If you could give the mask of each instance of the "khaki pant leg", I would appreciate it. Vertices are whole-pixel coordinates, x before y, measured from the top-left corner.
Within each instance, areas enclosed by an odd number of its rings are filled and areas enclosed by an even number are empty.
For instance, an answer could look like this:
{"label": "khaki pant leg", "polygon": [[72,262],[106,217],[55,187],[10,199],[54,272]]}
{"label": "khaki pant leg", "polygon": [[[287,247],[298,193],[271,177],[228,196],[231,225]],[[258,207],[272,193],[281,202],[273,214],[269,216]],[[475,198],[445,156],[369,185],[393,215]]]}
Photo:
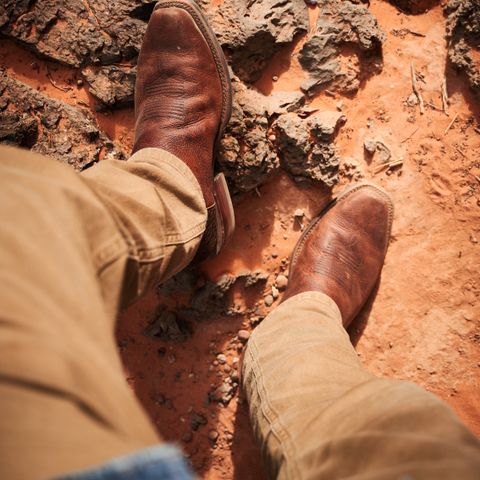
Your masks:
{"label": "khaki pant leg", "polygon": [[377,378],[364,370],[342,325],[340,312],[334,301],[322,293],[306,292],[287,300],[266,318],[250,337],[243,364],[243,385],[248,400],[253,427],[260,444],[270,477],[282,479],[423,479],[480,479],[480,446],[478,441],[460,422],[448,406],[432,395],[411,383]]}
{"label": "khaki pant leg", "polygon": [[17,479],[43,478],[87,467],[159,442],[156,432],[126,383],[114,339],[115,313],[125,297],[132,299],[158,280],[164,279],[185,266],[194,255],[205,226],[206,211],[199,185],[184,164],[166,152],[151,149],[139,152],[128,162],[106,161],[79,175],[55,161],[29,152],[2,147],[0,154],[0,478]]}

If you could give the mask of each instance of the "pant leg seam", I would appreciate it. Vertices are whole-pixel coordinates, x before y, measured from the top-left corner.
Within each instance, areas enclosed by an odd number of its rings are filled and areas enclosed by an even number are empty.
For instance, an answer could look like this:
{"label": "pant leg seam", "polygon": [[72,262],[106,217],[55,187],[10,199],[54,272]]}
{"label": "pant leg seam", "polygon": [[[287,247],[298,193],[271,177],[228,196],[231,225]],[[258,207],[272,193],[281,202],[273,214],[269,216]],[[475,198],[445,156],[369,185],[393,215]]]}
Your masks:
{"label": "pant leg seam", "polygon": [[[280,444],[282,453],[287,463],[287,471],[288,472],[290,464],[293,472],[293,477],[300,479],[301,475],[295,462],[295,448],[289,433],[280,420],[280,416],[271,405],[267,395],[265,386],[262,380],[262,375],[257,373],[257,371],[261,371],[261,368],[253,354],[249,352],[249,355],[252,361],[251,371],[257,385],[258,391],[264,393],[263,398],[261,410],[269,425],[271,432],[278,440]],[[249,341],[249,350],[254,350],[255,355],[258,356],[258,352],[254,338]],[[274,417],[276,422],[275,427],[271,417]],[[262,405],[263,401],[267,404],[266,407]]]}

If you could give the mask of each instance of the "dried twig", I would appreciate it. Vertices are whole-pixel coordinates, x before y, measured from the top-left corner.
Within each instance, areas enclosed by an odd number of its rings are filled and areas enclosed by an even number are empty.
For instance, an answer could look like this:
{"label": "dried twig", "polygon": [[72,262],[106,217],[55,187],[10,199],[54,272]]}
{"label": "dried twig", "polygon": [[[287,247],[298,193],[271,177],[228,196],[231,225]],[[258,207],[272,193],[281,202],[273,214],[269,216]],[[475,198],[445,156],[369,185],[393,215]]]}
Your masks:
{"label": "dried twig", "polygon": [[414,93],[419,101],[420,111],[421,114],[424,114],[425,109],[424,108],[424,103],[423,98],[417,86],[417,79],[414,64],[412,61],[411,66],[411,74],[412,88]]}
{"label": "dried twig", "polygon": [[447,93],[446,79],[444,78],[442,82],[441,89],[442,100],[443,110],[447,116],[449,116],[448,107],[449,103],[448,92]]}
{"label": "dried twig", "polygon": [[56,84],[56,82],[54,81],[47,65],[47,77],[54,88],[64,92],[67,92],[71,90],[71,86],[70,88],[64,87],[62,87]]}
{"label": "dried twig", "polygon": [[432,103],[430,102],[426,102],[426,105],[430,106],[432,109],[443,112],[445,110],[443,109],[438,107]]}
{"label": "dried twig", "polygon": [[418,131],[420,127],[417,127],[411,134],[400,142],[402,144],[406,142],[414,136],[417,131]]}
{"label": "dried twig", "polygon": [[427,35],[417,32],[413,31],[409,29],[406,29],[407,32],[414,36],[421,37],[425,38],[426,36]]}
{"label": "dried twig", "polygon": [[443,135],[447,135],[446,134],[450,129],[456,120],[459,114],[457,113],[459,112],[457,112],[454,117],[445,130]]}
{"label": "dried twig", "polygon": [[378,166],[377,167],[374,172],[376,174],[380,172],[385,169],[389,170],[398,166],[404,165],[403,164],[403,160],[396,160],[391,162],[382,164]]}
{"label": "dried twig", "polygon": [[464,158],[468,158],[467,157],[463,151],[462,150],[461,151],[459,147],[455,146],[454,145],[455,150]]}

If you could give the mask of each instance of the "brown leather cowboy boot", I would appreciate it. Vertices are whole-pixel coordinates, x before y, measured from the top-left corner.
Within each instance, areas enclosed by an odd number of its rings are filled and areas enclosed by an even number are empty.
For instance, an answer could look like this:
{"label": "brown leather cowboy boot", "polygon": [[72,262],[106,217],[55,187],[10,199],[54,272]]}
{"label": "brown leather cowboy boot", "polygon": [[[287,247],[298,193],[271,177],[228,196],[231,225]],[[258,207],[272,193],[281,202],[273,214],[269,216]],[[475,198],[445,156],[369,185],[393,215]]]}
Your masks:
{"label": "brown leather cowboy boot", "polygon": [[213,177],[213,163],[216,148],[230,117],[232,97],[228,69],[221,47],[202,13],[192,0],[163,0],[158,3],[153,12],[146,31],[138,61],[138,71],[135,94],[135,111],[136,119],[134,152],[147,147],[163,148],[185,162],[195,175],[201,187],[208,211],[207,227],[196,257],[204,258],[211,254],[217,254],[234,230],[234,215],[230,197],[223,174]]}
{"label": "brown leather cowboy boot", "polygon": [[347,327],[365,304],[380,276],[390,237],[393,214],[393,205],[389,196],[382,190],[370,184],[360,184],[347,190],[335,200],[318,216],[311,222],[299,240],[294,250],[291,261],[288,286],[283,300],[304,291],[318,291],[326,294],[336,302],[342,315],[343,325]]}

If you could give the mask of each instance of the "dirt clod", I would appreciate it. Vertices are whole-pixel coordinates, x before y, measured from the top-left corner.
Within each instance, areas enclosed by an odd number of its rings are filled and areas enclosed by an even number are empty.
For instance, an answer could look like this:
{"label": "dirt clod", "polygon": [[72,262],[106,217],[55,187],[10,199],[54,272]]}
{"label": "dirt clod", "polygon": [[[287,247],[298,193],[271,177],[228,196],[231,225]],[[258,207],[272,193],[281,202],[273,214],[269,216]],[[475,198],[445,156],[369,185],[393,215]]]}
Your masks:
{"label": "dirt clod", "polygon": [[450,0],[445,8],[445,13],[447,16],[447,25],[448,57],[453,66],[458,70],[466,74],[470,85],[473,91],[480,93],[480,68],[478,62],[480,50],[480,3],[475,0]]}
{"label": "dirt clod", "polygon": [[9,108],[0,112],[0,142],[27,147],[34,151],[56,158],[61,161],[69,164],[79,170],[92,163],[98,161],[102,152],[111,158],[124,159],[125,155],[123,151],[112,143],[99,129],[91,113],[83,110],[79,110],[73,107],[47,97],[26,85],[10,77],[4,72],[0,71],[0,97]]}
{"label": "dirt clod", "polygon": [[236,75],[244,81],[253,82],[257,80],[272,56],[284,46],[289,44],[297,34],[308,31],[308,17],[307,8],[303,0],[292,0],[279,2],[275,0],[258,0],[253,2],[246,0],[225,0],[216,11],[208,1],[202,1],[201,4],[210,18],[213,29],[217,35],[221,44],[231,53],[230,62]]}
{"label": "dirt clod", "polygon": [[175,313],[171,311],[164,305],[160,305],[155,316],[144,332],[145,336],[152,337],[161,338],[172,341],[184,341],[191,335],[192,331],[191,327],[189,323],[177,317]]}
{"label": "dirt clod", "polygon": [[196,431],[202,426],[207,424],[208,422],[207,418],[202,414],[195,412],[193,412],[191,416],[191,429],[192,431]]}
{"label": "dirt clod", "polygon": [[83,70],[83,75],[86,81],[89,85],[89,92],[93,95],[108,107],[124,107],[133,105],[134,91],[136,75],[136,68],[131,68],[112,66],[107,66],[103,67],[88,67]]}
{"label": "dirt clod", "polygon": [[318,181],[329,187],[334,186],[338,180],[339,157],[337,156],[332,142],[340,126],[346,121],[346,117],[340,112],[321,111],[316,113],[305,119],[294,113],[288,113],[280,116],[274,124],[277,134],[278,143],[281,154],[282,165],[297,182]]}
{"label": "dirt clod", "polygon": [[303,68],[309,72],[310,78],[302,84],[302,89],[310,96],[323,89],[336,90],[344,92],[355,92],[364,78],[381,70],[382,62],[382,44],[386,38],[373,15],[364,7],[347,0],[326,0],[320,4],[320,11],[315,30],[299,52],[299,60]]}

